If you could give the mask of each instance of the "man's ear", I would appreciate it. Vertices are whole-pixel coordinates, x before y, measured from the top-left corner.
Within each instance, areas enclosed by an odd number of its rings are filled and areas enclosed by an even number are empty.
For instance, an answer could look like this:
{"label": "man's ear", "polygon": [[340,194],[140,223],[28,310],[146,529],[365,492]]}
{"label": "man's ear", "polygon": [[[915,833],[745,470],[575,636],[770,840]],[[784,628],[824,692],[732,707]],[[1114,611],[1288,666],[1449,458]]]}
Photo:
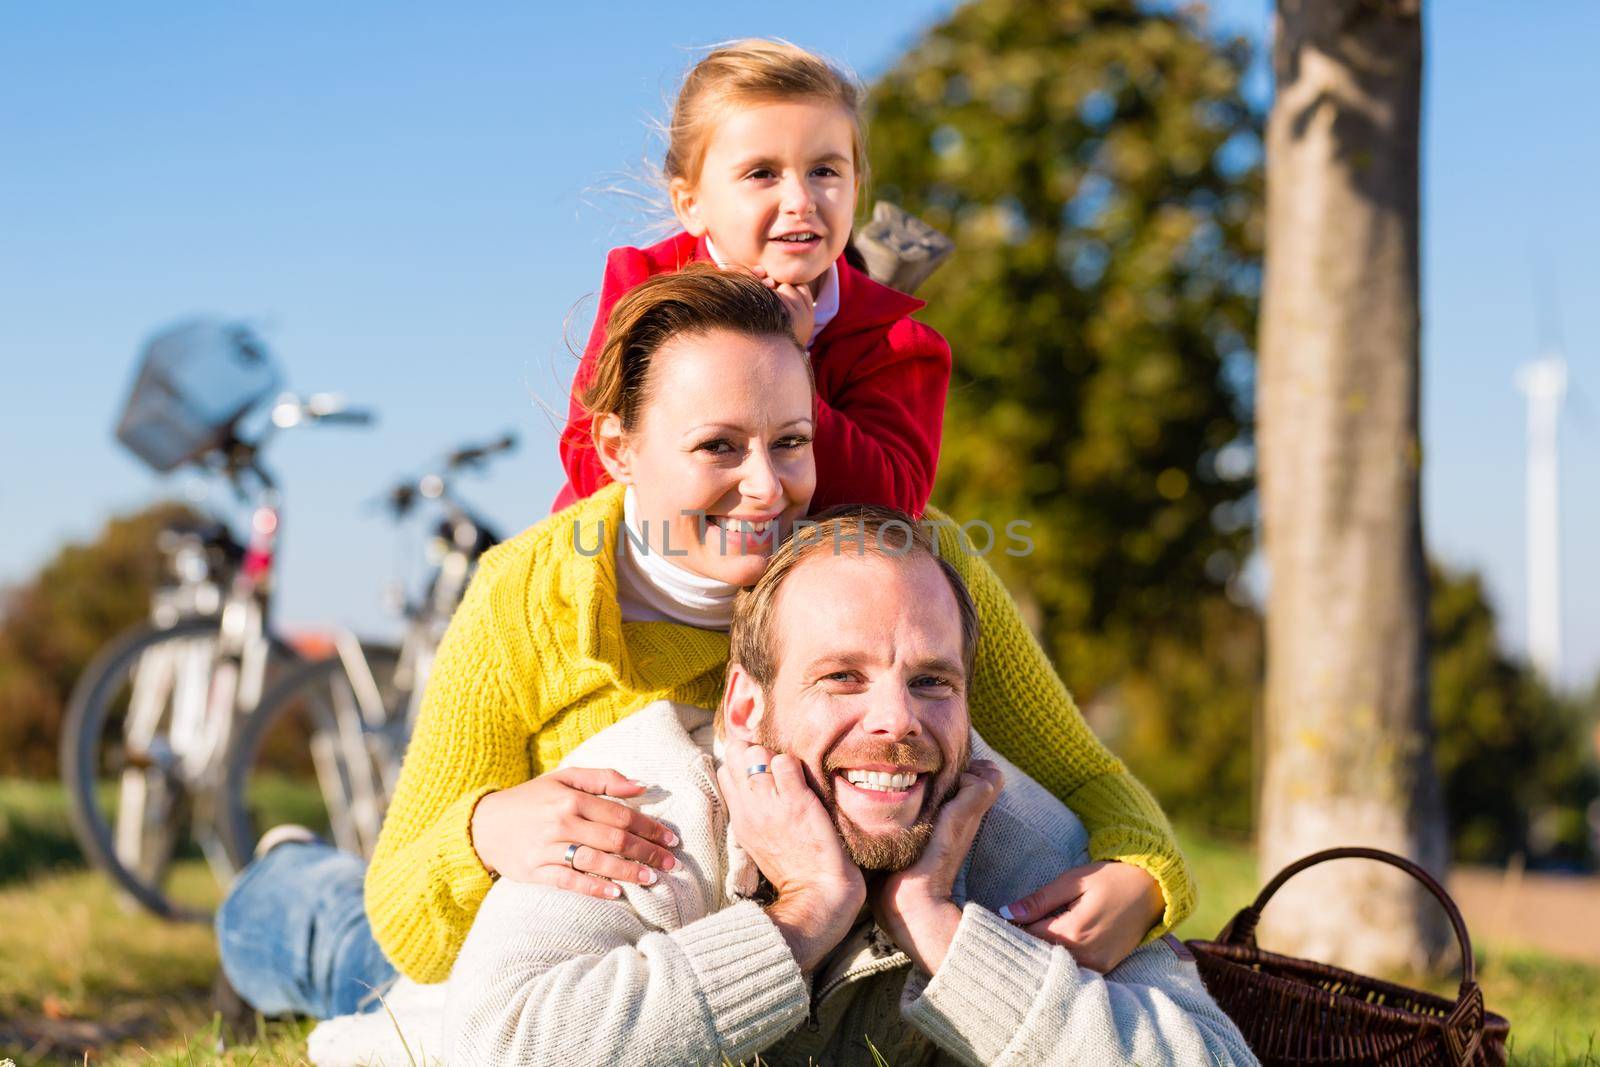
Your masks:
{"label": "man's ear", "polygon": [[761,686],[738,664],[731,664],[721,706],[722,721],[727,735],[748,742],[753,741],[762,716],[766,714],[766,698]]}
{"label": "man's ear", "polygon": [[693,186],[684,177],[676,177],[669,184],[669,195],[673,211],[683,228],[692,236],[697,238],[703,236],[707,228],[702,215],[699,198]]}
{"label": "man's ear", "polygon": [[593,445],[604,468],[612,481],[625,484],[632,484],[631,461],[633,457],[620,416],[612,412],[593,420],[591,433]]}

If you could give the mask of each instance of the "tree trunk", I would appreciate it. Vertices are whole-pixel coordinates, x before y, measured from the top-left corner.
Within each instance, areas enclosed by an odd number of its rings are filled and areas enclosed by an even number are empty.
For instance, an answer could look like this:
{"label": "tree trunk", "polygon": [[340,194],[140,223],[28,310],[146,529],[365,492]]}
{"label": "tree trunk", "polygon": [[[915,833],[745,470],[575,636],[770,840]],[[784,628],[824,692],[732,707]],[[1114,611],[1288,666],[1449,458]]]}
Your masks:
{"label": "tree trunk", "polygon": [[[1398,852],[1442,875],[1448,859],[1441,794],[1433,768],[1426,649],[1427,577],[1422,544],[1419,490],[1419,150],[1422,45],[1421,0],[1278,0],[1275,47],[1276,95],[1266,130],[1267,231],[1258,379],[1259,484],[1269,579],[1265,727],[1259,858],[1264,879],[1298,856],[1338,844],[1364,844]],[[1439,907],[1401,873],[1370,862],[1341,859],[1292,880],[1267,910],[1261,942],[1269,947],[1370,972],[1436,967],[1448,942]]]}

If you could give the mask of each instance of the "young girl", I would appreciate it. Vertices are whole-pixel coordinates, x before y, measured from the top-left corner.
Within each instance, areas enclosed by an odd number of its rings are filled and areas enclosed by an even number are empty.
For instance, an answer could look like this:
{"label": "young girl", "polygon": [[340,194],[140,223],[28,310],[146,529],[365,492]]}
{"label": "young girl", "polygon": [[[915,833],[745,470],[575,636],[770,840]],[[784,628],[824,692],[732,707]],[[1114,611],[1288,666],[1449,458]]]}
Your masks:
{"label": "young girl", "polygon": [[810,349],[819,395],[816,453],[819,485],[813,511],[843,503],[876,502],[921,515],[933,486],[950,371],[950,348],[935,330],[910,318],[923,303],[874,281],[842,259],[867,169],[855,86],[823,60],[790,44],[747,40],[711,52],[688,73],[673,109],[663,173],[682,232],[647,249],[620,247],[609,254],[595,324],[575,377],[568,423],[559,447],[569,482],[556,501],[557,511],[610,481],[590,442],[590,419],[578,398],[591,380],[607,317],[618,298],[646,278],[698,261],[747,268],[777,292],[789,310],[796,334]]}
{"label": "young girl", "polygon": [[[855,88],[826,62],[792,45],[752,40],[716,50],[690,71],[674,109],[666,167],[672,202],[684,232],[649,249],[617,249],[609,258],[599,318],[575,380],[572,419],[561,446],[571,483],[559,502],[580,500],[617,477],[606,457],[609,428],[593,418],[596,375],[614,374],[618,355],[608,329],[617,301],[639,283],[705,260],[748,270],[779,295],[797,338],[807,340],[816,389],[814,510],[846,502],[886,503],[922,515],[936,463],[950,352],[936,332],[906,317],[921,304],[873,282],[842,259],[865,166]],[[1193,907],[1193,888],[1167,822],[1152,798],[1095,739],[999,580],[982,559],[962,550],[952,524],[941,524],[941,549],[963,573],[982,617],[985,639],[972,682],[972,716],[979,733],[1074,810],[1090,832],[1094,865],[1068,873],[1012,908],[1008,916],[1069,947],[1087,966],[1107,970],[1145,939],[1180,922]],[[627,826],[597,825],[585,813],[616,811],[585,793],[635,796],[645,788],[608,771],[562,772],[506,789],[431,773],[402,781],[367,880],[367,906],[377,940],[403,972],[427,980],[446,974],[492,871],[508,877],[554,883],[598,896],[616,894],[608,879],[646,880],[665,863],[670,834],[640,815]],[[641,562],[674,596],[647,595],[642,616],[716,628],[718,600],[731,590],[656,553]],[[580,740],[648,701],[631,699],[602,714],[553,712],[514,742],[527,751],[531,774],[554,764]],[[475,691],[446,692],[435,677],[428,698],[438,709],[439,753],[461,744],[444,717],[474,714]],[[561,862],[572,845],[587,846],[583,863]],[[429,728],[425,720],[408,756],[408,771]],[[436,847],[448,847],[450,859],[442,869]]]}

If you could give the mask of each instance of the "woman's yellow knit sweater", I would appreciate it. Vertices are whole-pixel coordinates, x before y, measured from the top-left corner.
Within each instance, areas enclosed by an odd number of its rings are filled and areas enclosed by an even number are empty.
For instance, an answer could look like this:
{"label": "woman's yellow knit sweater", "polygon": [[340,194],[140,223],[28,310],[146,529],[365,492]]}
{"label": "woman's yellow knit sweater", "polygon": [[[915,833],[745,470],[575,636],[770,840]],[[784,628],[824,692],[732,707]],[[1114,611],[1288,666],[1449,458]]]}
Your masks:
{"label": "woman's yellow knit sweater", "polygon": [[[400,971],[421,982],[445,979],[491,882],[469,839],[471,815],[480,798],[551,769],[583,740],[659,698],[713,708],[720,700],[729,645],[727,635],[667,622],[621,622],[615,570],[616,535],[623,516],[622,486],[612,485],[544,520],[486,555],[438,650],[413,738],[365,882],[366,907],[377,942]],[[941,552],[961,570],[978,608],[982,629],[969,696],[973,725],[990,743],[1074,810],[1088,830],[1092,857],[1139,865],[1160,884],[1167,904],[1158,935],[1188,915],[1194,904],[1193,886],[1169,825],[1154,799],[1095,738],[993,570],[980,558],[959,551],[953,525],[941,525]]]}

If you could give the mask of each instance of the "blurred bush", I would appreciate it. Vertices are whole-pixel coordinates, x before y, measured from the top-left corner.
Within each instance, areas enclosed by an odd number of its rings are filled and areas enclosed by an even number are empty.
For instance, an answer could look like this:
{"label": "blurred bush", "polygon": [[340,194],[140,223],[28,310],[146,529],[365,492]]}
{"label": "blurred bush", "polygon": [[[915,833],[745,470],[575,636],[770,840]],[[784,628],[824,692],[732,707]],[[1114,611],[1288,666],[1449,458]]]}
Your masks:
{"label": "blurred bush", "polygon": [[1436,760],[1445,791],[1456,858],[1473,862],[1503,862],[1518,853],[1540,864],[1583,865],[1593,861],[1586,809],[1600,794],[1594,747],[1595,701],[1553,694],[1528,665],[1505,654],[1498,641],[1496,616],[1478,575],[1433,567],[1430,613]]}
{"label": "blurred bush", "polygon": [[193,514],[179,504],[160,503],[135,513],[111,519],[92,542],[67,544],[29,582],[0,592],[0,774],[38,777],[55,776],[58,736],[65,703],[78,675],[98,651],[117,633],[147,618],[151,592],[160,578],[161,560],[156,538],[164,526]]}
{"label": "blurred bush", "polygon": [[1140,665],[1114,690],[1116,711],[1106,729],[1107,739],[1132,770],[1160,799],[1174,817],[1232,838],[1248,835],[1253,827],[1256,772],[1253,739],[1260,712],[1263,663],[1263,622],[1254,610],[1215,596],[1200,605],[1201,620],[1198,642],[1179,635],[1154,633]]}

